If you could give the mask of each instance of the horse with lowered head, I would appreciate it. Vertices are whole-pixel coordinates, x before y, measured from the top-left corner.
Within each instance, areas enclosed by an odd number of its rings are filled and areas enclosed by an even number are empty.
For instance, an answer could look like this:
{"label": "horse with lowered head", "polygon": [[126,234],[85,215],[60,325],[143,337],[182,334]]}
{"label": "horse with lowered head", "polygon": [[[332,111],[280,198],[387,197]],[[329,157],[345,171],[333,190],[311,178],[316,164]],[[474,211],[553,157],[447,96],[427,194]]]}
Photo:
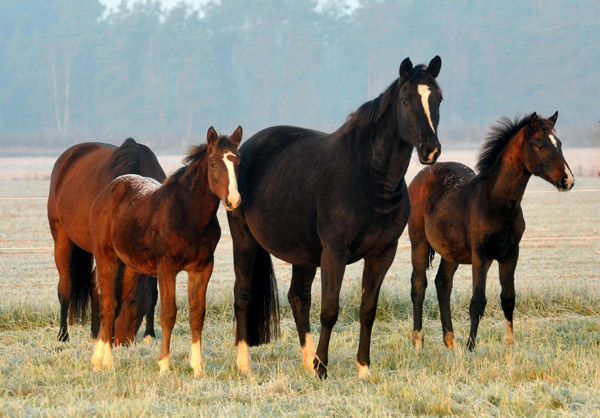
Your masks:
{"label": "horse with lowered head", "polygon": [[[304,366],[324,379],[327,374],[329,340],[338,316],[340,291],[346,265],[364,258],[363,289],[360,310],[360,338],[357,359],[359,376],[369,376],[371,334],[381,284],[395,256],[398,240],[406,225],[410,209],[408,194],[404,178],[414,147],[422,164],[434,164],[441,150],[437,130],[442,93],[436,79],[441,67],[441,59],[436,55],[428,65],[413,66],[408,57],[400,64],[399,75],[379,97],[362,105],[338,130],[329,134],[299,127],[277,126],[258,132],[241,146],[240,189],[244,201],[238,209],[227,214],[233,240],[236,281],[235,290],[236,342],[238,346],[238,369],[250,372],[249,346],[268,342],[278,320],[275,279],[269,253],[293,265],[292,280],[288,296],[295,319]],[[322,295],[320,339],[316,351],[311,336],[309,318],[312,285],[318,266],[321,270]]]}
{"label": "horse with lowered head", "polygon": [[414,327],[412,339],[415,348],[420,349],[423,343],[422,324],[423,302],[427,285],[426,270],[436,252],[442,257],[435,280],[440,311],[444,342],[448,348],[453,348],[455,343],[450,308],[450,298],[454,276],[459,264],[472,264],[473,293],[469,309],[471,325],[467,346],[470,351],[474,349],[478,326],[486,305],[485,291],[487,274],[493,260],[498,260],[502,310],[506,319],[505,344],[513,344],[513,313],[515,302],[514,276],[519,254],[519,243],[526,227],[520,203],[531,175],[539,176],[556,187],[560,191],[569,191],[574,185],[573,175],[562,153],[561,143],[553,130],[558,116],[557,112],[548,119],[541,118],[535,113],[514,121],[504,118],[493,128],[479,155],[477,176],[468,166],[454,162],[445,162],[423,169],[410,184],[409,191],[412,209],[408,224],[413,270],[411,277]]}
{"label": "horse with lowered head", "polygon": [[[125,293],[128,289],[119,289],[115,280],[115,274],[122,265],[147,275],[157,275],[160,290],[161,306],[160,318],[162,331],[162,344],[159,364],[161,372],[169,370],[171,333],[176,319],[175,288],[176,274],[183,270],[188,272],[188,295],[190,306],[190,325],[192,332],[190,363],[195,375],[202,374],[201,336],[205,317],[206,291],[213,268],[213,254],[222,233],[216,214],[220,200],[228,211],[235,209],[241,200],[237,187],[237,174],[240,158],[237,148],[242,138],[242,128],[238,127],[231,137],[221,136],[211,127],[208,131],[206,145],[194,147],[186,159],[186,165],[167,178],[163,184],[141,176],[129,175],[118,177],[95,199],[90,212],[90,226],[92,230],[92,246],[97,265],[97,280],[101,295],[101,329],[92,359],[94,370],[104,367],[112,368],[114,363],[110,338],[115,316],[119,313],[115,295],[117,291]],[[130,281],[123,280],[123,287]]]}
{"label": "horse with lowered head", "polygon": [[[68,341],[68,317],[85,318],[91,299],[91,325],[92,337],[96,339],[99,328],[99,306],[97,290],[93,279],[94,275],[89,217],[90,208],[94,199],[113,179],[124,174],[139,174],[162,182],[166,177],[156,157],[148,147],[129,138],[120,146],[98,143],[82,143],[71,147],[59,156],[52,171],[47,209],[49,223],[54,243],[54,253],[55,263],[59,273],[58,294],[60,305],[60,326],[58,337],[60,341]],[[158,295],[157,287],[155,278],[144,279],[139,282],[134,277],[133,292],[122,295],[123,300],[118,300],[123,307],[115,323],[114,338],[116,344],[132,342],[145,314],[146,318],[145,337],[154,337],[154,309]]]}

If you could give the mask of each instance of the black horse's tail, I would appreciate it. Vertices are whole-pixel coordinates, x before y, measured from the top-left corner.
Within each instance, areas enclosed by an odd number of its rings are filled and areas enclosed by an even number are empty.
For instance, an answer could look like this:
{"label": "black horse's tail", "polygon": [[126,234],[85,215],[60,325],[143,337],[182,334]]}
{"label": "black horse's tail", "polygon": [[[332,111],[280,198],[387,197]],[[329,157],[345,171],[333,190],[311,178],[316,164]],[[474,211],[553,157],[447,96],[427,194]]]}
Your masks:
{"label": "black horse's tail", "polygon": [[92,286],[92,281],[93,259],[91,254],[74,245],[72,250],[70,264],[71,299],[70,300],[70,318],[79,320],[84,323],[87,319],[88,309]]}
{"label": "black horse's tail", "polygon": [[432,264],[435,254],[435,251],[429,246],[428,250],[427,263],[427,269],[433,267]]}
{"label": "black horse's tail", "polygon": [[254,262],[251,281],[252,300],[248,308],[248,339],[247,343],[250,347],[270,342],[271,338],[275,339],[279,338],[280,333],[279,326],[280,321],[279,306],[279,299],[276,280],[270,255],[267,251],[259,246]]}

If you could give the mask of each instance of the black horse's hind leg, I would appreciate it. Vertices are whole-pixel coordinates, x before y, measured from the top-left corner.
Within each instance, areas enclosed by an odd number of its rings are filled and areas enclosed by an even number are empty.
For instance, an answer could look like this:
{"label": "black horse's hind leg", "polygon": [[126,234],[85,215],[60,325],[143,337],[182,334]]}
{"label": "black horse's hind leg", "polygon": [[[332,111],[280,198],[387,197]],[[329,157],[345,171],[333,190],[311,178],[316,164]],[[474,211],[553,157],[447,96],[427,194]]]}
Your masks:
{"label": "black horse's hind leg", "polygon": [[506,328],[504,340],[504,344],[509,345],[514,344],[513,329],[513,314],[515,303],[514,274],[517,265],[519,253],[519,247],[517,246],[507,257],[499,261],[499,276],[502,289],[500,294],[502,308],[506,319]]}
{"label": "black horse's hind leg", "polygon": [[411,296],[413,307],[413,324],[412,343],[417,350],[421,349],[423,345],[422,322],[423,305],[427,283],[426,271],[428,263],[429,245],[426,241],[422,241],[417,244],[412,244],[411,255],[411,260],[413,269],[411,277]]}
{"label": "black horse's hind leg", "polygon": [[488,271],[492,260],[473,254],[472,257],[473,284],[473,293],[469,309],[471,324],[469,336],[467,343],[467,349],[471,351],[474,350],[475,346],[477,331],[480,320],[484,313],[487,301],[485,294],[486,280]]}
{"label": "black horse's hind leg", "polygon": [[436,287],[441,319],[443,335],[443,340],[447,348],[453,349],[455,341],[452,322],[450,304],[450,300],[453,284],[453,277],[458,267],[458,263],[454,263],[442,258],[435,280]]}
{"label": "black horse's hind leg", "polygon": [[332,330],[337,320],[339,312],[339,296],[344,273],[348,256],[347,249],[324,245],[321,257],[322,302],[320,319],[321,323],[321,331],[314,364],[318,376],[324,380],[327,376],[328,352],[330,339]]}
{"label": "black horse's hind leg", "polygon": [[150,305],[145,317],[145,325],[144,340],[147,342],[156,337],[154,327],[154,318],[156,303],[157,305],[158,295],[157,278],[154,276],[147,276],[146,279],[148,280],[147,284],[150,290],[151,298]]}
{"label": "black horse's hind leg", "polygon": [[397,241],[394,241],[381,255],[376,258],[367,258],[364,265],[362,283],[362,298],[360,308],[360,333],[359,346],[357,354],[357,363],[360,378],[368,377],[370,374],[369,370],[370,362],[370,346],[372,329],[376,314],[379,293],[383,280],[393,261],[397,250]]}
{"label": "black horse's hind leg", "polygon": [[311,301],[311,288],[316,272],[316,268],[310,268],[293,265],[292,278],[290,288],[288,293],[288,297],[293,313],[302,350],[303,364],[309,370],[314,371],[315,346],[310,331],[310,320],[309,320]]}

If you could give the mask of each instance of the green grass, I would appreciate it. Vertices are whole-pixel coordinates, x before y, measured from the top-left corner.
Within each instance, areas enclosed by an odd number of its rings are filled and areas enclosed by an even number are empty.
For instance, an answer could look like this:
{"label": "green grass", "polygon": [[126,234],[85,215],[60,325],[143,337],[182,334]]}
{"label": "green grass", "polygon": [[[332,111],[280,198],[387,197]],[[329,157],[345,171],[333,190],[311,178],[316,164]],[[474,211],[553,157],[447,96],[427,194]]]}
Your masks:
{"label": "green grass", "polygon": [[[190,341],[185,273],[178,278],[178,319],[173,333],[171,372],[158,375],[159,341],[146,345],[139,336],[134,345],[115,349],[115,371],[93,372],[90,363],[93,350],[88,324],[71,326],[69,343],[57,342],[58,323],[57,276],[50,251],[0,251],[0,416],[128,416],[153,415],[240,416],[381,416],[416,415],[587,416],[600,415],[600,240],[547,241],[523,241],[516,277],[515,346],[503,346],[504,321],[499,301],[497,267],[493,266],[489,273],[486,312],[480,324],[476,351],[464,350],[469,325],[468,312],[471,288],[470,267],[459,267],[452,296],[452,310],[458,347],[451,352],[443,346],[432,269],[424,310],[425,346],[419,353],[411,345],[412,309],[409,292],[410,255],[403,235],[398,255],[383,285],[371,348],[371,379],[359,381],[354,363],[358,342],[361,262],[348,267],[342,291],[341,312],[332,336],[328,380],[320,382],[303,369],[297,335],[286,296],[291,268],[276,261],[282,309],[282,338],[271,344],[251,349],[253,373],[250,377],[237,373],[233,326],[233,278],[229,235],[224,221],[223,237],[216,254],[215,271],[209,287],[207,316],[203,336],[204,377],[194,378],[188,360]],[[525,237],[600,236],[598,194],[557,194],[526,194],[524,208],[528,228]],[[0,201],[0,243],[5,247],[53,245],[46,226],[44,201]],[[3,196],[14,194],[43,195],[48,185],[43,181],[20,182],[3,181],[0,185]],[[320,302],[318,277],[313,287],[311,322],[317,338]],[[577,179],[579,188],[600,189],[600,179]],[[528,190],[549,190],[549,186],[534,182]]]}

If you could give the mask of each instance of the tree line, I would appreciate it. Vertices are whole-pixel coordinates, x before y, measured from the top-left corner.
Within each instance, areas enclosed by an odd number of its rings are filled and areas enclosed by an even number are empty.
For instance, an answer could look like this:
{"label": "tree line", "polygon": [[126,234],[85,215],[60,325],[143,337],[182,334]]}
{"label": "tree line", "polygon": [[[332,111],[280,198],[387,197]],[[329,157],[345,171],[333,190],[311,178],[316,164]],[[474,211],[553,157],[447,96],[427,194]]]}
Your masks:
{"label": "tree line", "polygon": [[594,0],[570,1],[512,0],[481,2],[421,0],[417,1],[365,0],[350,14],[341,0],[224,0],[207,3],[199,10],[184,3],[165,11],[159,3],[148,0],[107,12],[98,0],[4,0],[0,3],[0,147],[59,147],[84,140],[119,141],[130,135],[159,148],[181,149],[181,145],[202,140],[210,124],[225,132],[241,123],[248,134],[274,124],[293,124],[331,132],[341,125],[350,112],[377,96],[398,76],[399,63],[408,55],[415,63],[426,63],[438,53],[443,61],[439,81],[445,95],[441,110],[440,135],[452,135],[455,145],[479,143],[485,128],[501,116],[536,111],[548,116],[559,109],[559,126],[572,127],[570,144],[587,145],[597,143],[598,107],[596,103],[600,73],[600,3]]}

